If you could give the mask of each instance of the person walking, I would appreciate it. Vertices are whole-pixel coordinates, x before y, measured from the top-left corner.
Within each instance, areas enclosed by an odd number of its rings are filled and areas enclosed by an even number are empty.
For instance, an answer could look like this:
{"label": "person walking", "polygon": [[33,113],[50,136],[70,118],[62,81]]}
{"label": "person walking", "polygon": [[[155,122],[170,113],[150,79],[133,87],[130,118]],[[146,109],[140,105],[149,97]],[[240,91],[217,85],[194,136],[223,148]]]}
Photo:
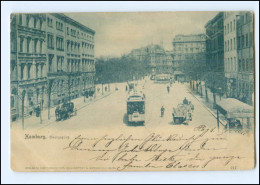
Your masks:
{"label": "person walking", "polygon": [[60,106],[58,106],[55,110],[56,121],[59,120],[60,116],[59,117],[60,110]]}
{"label": "person walking", "polygon": [[161,117],[165,116],[164,115],[165,108],[162,106],[160,110],[161,110]]}
{"label": "person walking", "polygon": [[171,87],[167,86],[167,91],[169,95],[170,89],[170,88]]}

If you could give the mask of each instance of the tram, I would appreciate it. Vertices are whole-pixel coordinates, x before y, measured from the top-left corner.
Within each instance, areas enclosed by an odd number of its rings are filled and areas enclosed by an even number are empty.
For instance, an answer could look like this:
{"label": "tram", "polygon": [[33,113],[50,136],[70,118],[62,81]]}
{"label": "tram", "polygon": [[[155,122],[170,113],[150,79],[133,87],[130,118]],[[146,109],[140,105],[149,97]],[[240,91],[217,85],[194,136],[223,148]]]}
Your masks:
{"label": "tram", "polygon": [[154,83],[158,83],[162,84],[169,83],[171,80],[172,79],[171,75],[167,74],[159,74],[161,75],[156,75],[154,78]]}
{"label": "tram", "polygon": [[145,121],[145,97],[143,93],[142,92],[138,92],[134,90],[131,94],[130,93],[127,99],[127,114],[128,122],[131,123],[139,123],[143,124]]}

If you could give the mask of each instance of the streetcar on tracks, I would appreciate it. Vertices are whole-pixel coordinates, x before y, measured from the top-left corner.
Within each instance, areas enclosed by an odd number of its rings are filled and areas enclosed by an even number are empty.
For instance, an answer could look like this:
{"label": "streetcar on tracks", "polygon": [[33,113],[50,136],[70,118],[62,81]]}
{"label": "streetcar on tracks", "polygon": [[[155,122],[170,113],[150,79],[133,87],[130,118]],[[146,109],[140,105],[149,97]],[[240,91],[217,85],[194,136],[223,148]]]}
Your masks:
{"label": "streetcar on tracks", "polygon": [[130,93],[127,99],[127,119],[128,123],[137,123],[143,124],[145,121],[145,97],[143,93],[135,90],[134,91]]}
{"label": "streetcar on tracks", "polygon": [[154,79],[154,83],[165,84],[170,83],[170,82],[172,79],[171,75],[167,74],[159,74],[155,76]]}

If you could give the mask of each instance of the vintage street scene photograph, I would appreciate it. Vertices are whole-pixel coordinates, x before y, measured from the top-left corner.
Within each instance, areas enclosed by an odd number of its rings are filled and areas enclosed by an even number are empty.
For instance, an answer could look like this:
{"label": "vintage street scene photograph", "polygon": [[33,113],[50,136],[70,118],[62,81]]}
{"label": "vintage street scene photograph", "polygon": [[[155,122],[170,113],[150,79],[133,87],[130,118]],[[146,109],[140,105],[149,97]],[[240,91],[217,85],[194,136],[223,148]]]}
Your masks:
{"label": "vintage street scene photograph", "polygon": [[11,166],[14,171],[144,171],[223,170],[247,170],[255,167],[255,145],[254,141],[255,125],[255,68],[254,11],[206,11],[204,12],[120,12],[86,13],[13,13],[10,17],[10,115],[11,141]]}

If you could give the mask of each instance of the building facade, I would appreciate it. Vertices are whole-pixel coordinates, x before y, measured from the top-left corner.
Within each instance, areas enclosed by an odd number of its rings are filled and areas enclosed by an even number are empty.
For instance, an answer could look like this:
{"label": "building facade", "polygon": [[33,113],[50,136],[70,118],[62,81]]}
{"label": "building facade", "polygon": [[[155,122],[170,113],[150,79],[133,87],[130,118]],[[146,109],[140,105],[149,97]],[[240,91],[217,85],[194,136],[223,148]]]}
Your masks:
{"label": "building facade", "polygon": [[224,55],[224,13],[220,12],[212,19],[205,25],[206,33],[206,70],[207,68],[206,84],[207,87],[210,88],[214,95],[217,93],[222,96],[224,94],[225,90],[225,86]]}
{"label": "building facade", "polygon": [[58,104],[69,99],[75,98],[83,94],[87,91],[94,91],[94,77],[95,73],[94,54],[94,31],[75,21],[63,14],[12,14],[11,17],[11,102],[11,114],[13,121],[24,113],[25,117],[33,114],[36,107],[46,108],[46,107]]}
{"label": "building facade", "polygon": [[250,12],[239,12],[238,18],[237,21],[237,44],[238,66],[237,87],[237,95],[238,99],[248,104],[253,105],[254,99],[254,44],[254,31],[253,14]]}
{"label": "building facade", "polygon": [[[20,115],[24,112],[25,116],[32,115],[34,110],[41,102],[41,97],[45,95],[46,86],[47,82],[46,65],[45,42],[46,33],[45,26],[45,14],[33,14],[35,15],[27,14],[12,14],[11,17],[11,85],[11,90],[13,98],[11,99],[11,103],[12,119],[14,119]],[[15,112],[13,107],[15,104]],[[12,102],[14,98],[15,103]]]}
{"label": "building facade", "polygon": [[48,14],[46,18],[47,22],[46,27],[47,48],[46,52],[47,56],[48,72],[47,71],[48,81],[48,90],[51,94],[52,104],[55,105],[68,100],[73,99],[85,94],[89,94],[95,89],[94,84],[95,73],[94,52],[94,31],[84,26],[77,22],[62,14]]}
{"label": "building facade", "polygon": [[172,74],[173,72],[173,56],[171,51],[165,51],[164,48],[159,45],[156,45],[152,44],[145,47],[140,48],[132,50],[130,54],[129,55],[137,60],[147,63],[149,66],[149,70],[152,75],[161,74]]}
{"label": "building facade", "polygon": [[226,97],[233,97],[233,98],[237,97],[237,84],[238,66],[237,45],[237,17],[239,13],[240,12],[224,12],[224,67],[226,82]]}
{"label": "building facade", "polygon": [[196,66],[203,68],[204,65],[205,67],[206,57],[206,52],[205,54],[206,48],[206,38],[205,34],[192,34],[190,35],[176,35],[172,43],[173,47],[174,63],[174,67],[175,79],[177,80],[184,77],[184,71],[186,72],[190,69],[195,67]]}

